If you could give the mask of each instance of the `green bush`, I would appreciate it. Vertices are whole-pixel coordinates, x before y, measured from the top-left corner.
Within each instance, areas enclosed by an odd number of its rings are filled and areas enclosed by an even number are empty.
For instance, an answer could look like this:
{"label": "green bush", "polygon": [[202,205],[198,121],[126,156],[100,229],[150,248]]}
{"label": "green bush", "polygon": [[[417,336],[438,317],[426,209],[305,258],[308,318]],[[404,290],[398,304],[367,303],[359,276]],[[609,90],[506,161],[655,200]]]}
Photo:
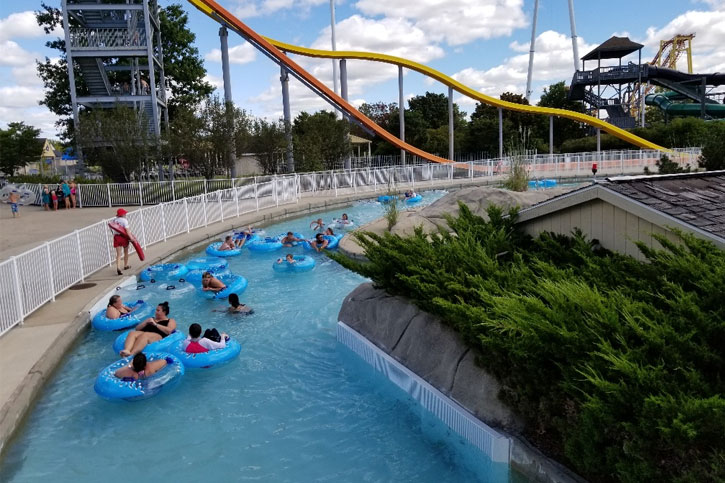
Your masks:
{"label": "green bush", "polygon": [[714,121],[709,124],[712,126],[704,143],[702,151],[699,165],[709,171],[714,170],[721,170],[725,169],[725,121]]}
{"label": "green bush", "polygon": [[452,233],[441,231],[429,237],[419,229],[410,237],[356,233],[370,263],[363,264],[338,255],[330,255],[343,265],[367,277],[389,293],[409,297],[423,309],[437,315],[459,332],[470,346],[480,350],[480,363],[500,380],[503,388],[499,396],[527,421],[528,437],[592,481],[721,481],[725,476],[725,379],[725,303],[725,253],[709,243],[682,233],[679,246],[653,234],[664,248],[655,250],[640,246],[647,263],[608,251],[576,232],[570,237],[545,234],[534,240],[518,231],[515,210],[507,217],[496,207],[489,208],[490,222],[472,214],[463,204],[458,217],[447,219]]}

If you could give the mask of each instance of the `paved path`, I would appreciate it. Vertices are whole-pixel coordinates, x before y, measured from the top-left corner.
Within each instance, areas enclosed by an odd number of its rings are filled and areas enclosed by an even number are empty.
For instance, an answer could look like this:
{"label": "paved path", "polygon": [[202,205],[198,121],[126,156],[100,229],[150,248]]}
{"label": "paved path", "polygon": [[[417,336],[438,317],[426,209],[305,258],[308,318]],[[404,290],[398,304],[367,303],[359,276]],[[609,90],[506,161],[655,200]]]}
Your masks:
{"label": "paved path", "polygon": [[[114,217],[118,207],[81,208],[55,211],[44,211],[42,207],[32,206],[20,206],[20,217],[13,219],[9,205],[0,202],[0,262],[36,247],[44,243],[108,218]],[[129,212],[139,208],[138,206],[124,208]]]}

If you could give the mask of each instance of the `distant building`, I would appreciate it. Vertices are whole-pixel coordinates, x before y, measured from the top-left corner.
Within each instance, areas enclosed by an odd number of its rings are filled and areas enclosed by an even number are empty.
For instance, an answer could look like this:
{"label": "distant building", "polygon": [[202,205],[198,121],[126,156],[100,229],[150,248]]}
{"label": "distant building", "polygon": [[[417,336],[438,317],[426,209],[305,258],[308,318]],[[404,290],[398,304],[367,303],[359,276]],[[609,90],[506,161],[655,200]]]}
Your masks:
{"label": "distant building", "polygon": [[671,229],[675,228],[712,242],[725,251],[725,171],[712,171],[686,174],[611,178],[548,200],[521,211],[518,222],[528,234],[535,236],[545,231],[568,235],[577,227],[591,240],[596,239],[604,248],[643,259],[635,243],[640,240],[650,247],[660,248],[660,244],[651,235],[660,234],[677,243],[678,239]]}
{"label": "distant building", "polygon": [[58,145],[48,138],[42,138],[43,146],[39,158],[37,162],[30,163],[20,170],[23,174],[69,174],[69,168],[72,174],[77,160],[72,156],[59,150]]}

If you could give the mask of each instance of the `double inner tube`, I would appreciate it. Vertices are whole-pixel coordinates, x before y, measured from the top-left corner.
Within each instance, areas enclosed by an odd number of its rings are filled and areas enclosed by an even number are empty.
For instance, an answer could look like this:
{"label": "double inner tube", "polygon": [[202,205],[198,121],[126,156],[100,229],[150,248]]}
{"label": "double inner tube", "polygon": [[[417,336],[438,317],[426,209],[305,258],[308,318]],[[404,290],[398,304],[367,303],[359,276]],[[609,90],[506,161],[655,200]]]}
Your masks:
{"label": "double inner tube", "polygon": [[159,264],[150,266],[143,270],[140,275],[140,280],[145,281],[155,280],[158,281],[166,281],[180,278],[184,276],[189,270],[186,265],[175,263],[168,263],[166,264]]}
{"label": "double inner tube", "polygon": [[95,315],[92,320],[92,325],[94,329],[104,331],[113,331],[120,330],[134,326],[152,315],[155,309],[153,305],[149,304],[142,300],[137,300],[139,301],[126,305],[134,310],[128,314],[122,314],[118,319],[109,319],[106,315],[106,309],[104,308]]}
{"label": "double inner tube", "polygon": [[145,354],[148,362],[163,359],[167,360],[167,365],[156,373],[145,379],[133,380],[123,380],[115,376],[115,371],[130,363],[133,357],[126,357],[115,362],[103,369],[99,374],[94,385],[94,390],[100,397],[110,400],[117,400],[136,401],[149,398],[173,387],[178,383],[185,372],[184,365],[178,357],[170,353],[162,352],[153,352]]}
{"label": "double inner tube", "polygon": [[223,242],[216,242],[209,245],[206,249],[206,254],[217,257],[226,257],[237,256],[241,254],[241,248],[236,248],[228,250],[219,250],[219,248]]}
{"label": "double inner tube", "polygon": [[241,345],[235,339],[229,339],[226,343],[226,347],[221,349],[211,350],[207,352],[197,353],[188,353],[183,348],[183,340],[173,345],[171,351],[187,368],[208,368],[221,365],[229,362],[238,356],[241,351]]}

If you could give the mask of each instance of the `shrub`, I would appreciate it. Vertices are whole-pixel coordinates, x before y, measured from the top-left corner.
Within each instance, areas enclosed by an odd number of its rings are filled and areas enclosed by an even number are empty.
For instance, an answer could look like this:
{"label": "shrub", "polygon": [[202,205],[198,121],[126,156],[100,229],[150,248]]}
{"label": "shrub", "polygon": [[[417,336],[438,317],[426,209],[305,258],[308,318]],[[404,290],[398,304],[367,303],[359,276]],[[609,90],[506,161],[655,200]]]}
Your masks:
{"label": "shrub", "polygon": [[[666,154],[662,154],[659,160],[656,161],[656,165],[658,169],[658,174],[668,174],[689,173],[691,169],[688,163],[684,168],[677,163],[671,160]],[[654,174],[645,165],[644,171],[646,175]]]}
{"label": "shrub", "polygon": [[700,166],[709,171],[714,170],[720,170],[725,169],[725,121],[713,121],[706,140],[702,148],[701,157],[699,161]]}
{"label": "shrub", "polygon": [[390,234],[356,233],[370,263],[362,264],[339,255],[330,255],[343,265],[367,277],[389,293],[409,297],[423,309],[437,315],[461,334],[466,343],[480,351],[480,362],[502,382],[500,397],[527,421],[528,437],[593,481],[721,481],[725,475],[725,379],[725,303],[725,253],[709,243],[680,232],[681,245],[654,234],[664,249],[655,250],[639,244],[646,262],[607,251],[576,232],[570,237],[545,233],[535,240],[517,230],[515,210],[504,216],[500,209],[490,207],[488,222],[461,205],[459,216],[448,220],[452,234],[442,230],[428,237],[419,228],[408,238]]}

